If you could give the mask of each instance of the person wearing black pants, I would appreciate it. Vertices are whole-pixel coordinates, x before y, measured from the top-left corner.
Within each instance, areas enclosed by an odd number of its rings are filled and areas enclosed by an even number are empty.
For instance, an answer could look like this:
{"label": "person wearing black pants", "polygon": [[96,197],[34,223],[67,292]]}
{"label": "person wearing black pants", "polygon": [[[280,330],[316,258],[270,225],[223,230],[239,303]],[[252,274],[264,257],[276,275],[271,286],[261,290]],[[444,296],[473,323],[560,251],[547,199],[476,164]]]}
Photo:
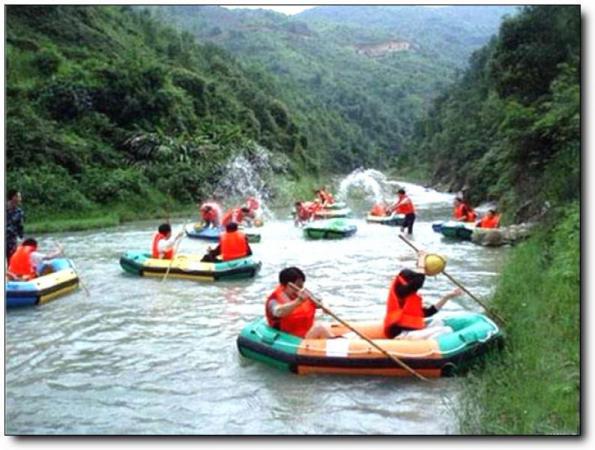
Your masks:
{"label": "person wearing black pants", "polygon": [[398,191],[398,198],[396,202],[392,208],[393,212],[399,214],[404,214],[405,218],[403,223],[401,226],[401,233],[407,228],[408,234],[412,234],[413,226],[416,217],[415,210],[414,206],[410,198],[406,195],[405,190],[401,188]]}

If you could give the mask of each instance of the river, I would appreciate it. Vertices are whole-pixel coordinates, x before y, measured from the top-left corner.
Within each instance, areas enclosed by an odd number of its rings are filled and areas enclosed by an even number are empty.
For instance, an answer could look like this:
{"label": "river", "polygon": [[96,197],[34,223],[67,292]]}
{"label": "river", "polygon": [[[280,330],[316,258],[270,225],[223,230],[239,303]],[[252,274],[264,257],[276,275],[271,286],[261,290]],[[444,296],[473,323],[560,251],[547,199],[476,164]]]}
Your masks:
{"label": "river", "polygon": [[[84,289],[39,307],[7,311],[5,319],[5,432],[10,435],[60,434],[177,435],[437,435],[458,434],[457,411],[464,377],[439,379],[425,382],[412,378],[350,377],[318,375],[296,376],[239,356],[235,340],[243,326],[263,314],[265,298],[276,285],[279,269],[295,264],[307,274],[306,286],[326,302],[336,314],[346,320],[379,320],[383,317],[389,282],[400,268],[414,265],[414,253],[398,237],[398,228],[364,223],[362,211],[355,220],[359,230],[352,238],[336,241],[307,241],[287,217],[287,211],[280,211],[261,228],[263,242],[252,245],[255,256],[263,261],[262,270],[254,280],[210,284],[184,280],[135,277],[124,273],[118,264],[120,254],[129,249],[148,249],[157,221],[130,223],[114,228],[86,232],[40,235],[42,250],[62,241],[90,295]],[[446,240],[431,230],[431,222],[449,217],[453,196],[405,183],[418,211],[412,239],[418,246],[447,256],[449,273],[482,299],[491,294],[508,250]],[[428,278],[422,291],[426,301],[433,302],[453,287],[444,276]],[[482,311],[471,298],[461,297],[448,303],[441,313],[463,309]],[[180,245],[180,253],[203,253],[208,243],[185,238]]]}

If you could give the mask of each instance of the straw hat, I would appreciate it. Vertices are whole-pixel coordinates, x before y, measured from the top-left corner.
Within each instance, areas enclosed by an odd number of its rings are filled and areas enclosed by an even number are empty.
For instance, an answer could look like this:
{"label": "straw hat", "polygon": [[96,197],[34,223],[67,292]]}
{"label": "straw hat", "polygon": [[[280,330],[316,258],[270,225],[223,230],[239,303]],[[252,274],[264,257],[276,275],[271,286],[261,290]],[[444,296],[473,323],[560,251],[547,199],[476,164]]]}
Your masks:
{"label": "straw hat", "polygon": [[432,276],[436,275],[440,273],[445,269],[446,265],[446,260],[443,256],[436,254],[426,254],[424,261],[424,268],[426,274]]}

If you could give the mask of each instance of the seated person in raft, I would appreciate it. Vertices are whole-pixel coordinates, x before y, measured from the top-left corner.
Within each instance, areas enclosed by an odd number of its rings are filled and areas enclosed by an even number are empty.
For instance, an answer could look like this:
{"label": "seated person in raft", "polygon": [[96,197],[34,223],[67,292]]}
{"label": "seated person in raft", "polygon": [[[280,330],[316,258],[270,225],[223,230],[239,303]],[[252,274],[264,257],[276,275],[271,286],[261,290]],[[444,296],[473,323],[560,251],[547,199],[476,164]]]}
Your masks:
{"label": "seated person in raft", "polygon": [[32,238],[28,238],[21,243],[11,257],[8,265],[7,276],[9,280],[22,281],[27,281],[52,272],[51,267],[45,263],[55,258],[63,254],[63,246],[58,244],[56,248],[52,253],[46,254],[37,251],[38,245],[37,241]]}
{"label": "seated person in raft", "polygon": [[157,259],[165,259],[172,260],[175,256],[175,248],[177,243],[184,236],[184,232],[182,229],[176,236],[172,236],[171,224],[163,223],[158,228],[157,232],[153,235],[152,246],[152,258]]}
{"label": "seated person in raft", "polygon": [[213,250],[210,246],[207,250],[207,254],[202,258],[201,262],[217,262],[226,261],[243,258],[253,254],[246,235],[242,232],[238,230],[238,226],[236,222],[231,222],[226,225],[226,231],[220,234],[219,245]]}
{"label": "seated person in raft", "polygon": [[279,272],[279,284],[268,297],[265,304],[265,313],[269,326],[292,335],[308,339],[323,339],[335,337],[328,326],[320,323],[315,323],[315,314],[318,307],[310,298],[310,294],[304,287],[306,276],[298,267],[288,267]]}
{"label": "seated person in raft", "polygon": [[462,290],[458,288],[445,295],[435,304],[428,307],[423,305],[423,298],[418,292],[423,285],[427,275],[436,275],[444,269],[444,261],[439,255],[430,255],[425,252],[418,252],[417,268],[422,271],[406,269],[401,270],[391,283],[387,300],[387,309],[383,324],[385,337],[393,339],[426,339],[434,335],[452,331],[449,327],[439,326],[426,327],[424,319],[437,313],[447,301],[462,294]]}
{"label": "seated person in raft", "polygon": [[497,215],[496,209],[490,209],[483,218],[476,223],[476,226],[480,228],[498,228],[500,225],[500,215]]}

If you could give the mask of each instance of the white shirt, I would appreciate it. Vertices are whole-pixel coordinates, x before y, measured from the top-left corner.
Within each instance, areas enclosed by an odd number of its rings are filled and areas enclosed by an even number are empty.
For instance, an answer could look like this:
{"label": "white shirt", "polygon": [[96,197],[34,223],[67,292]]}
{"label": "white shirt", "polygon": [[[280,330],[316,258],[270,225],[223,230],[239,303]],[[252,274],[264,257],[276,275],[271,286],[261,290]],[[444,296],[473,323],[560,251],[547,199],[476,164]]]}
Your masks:
{"label": "white shirt", "polygon": [[173,248],[174,245],[176,240],[176,237],[172,235],[169,239],[163,239],[158,242],[157,248],[160,255],[164,254],[167,251]]}

